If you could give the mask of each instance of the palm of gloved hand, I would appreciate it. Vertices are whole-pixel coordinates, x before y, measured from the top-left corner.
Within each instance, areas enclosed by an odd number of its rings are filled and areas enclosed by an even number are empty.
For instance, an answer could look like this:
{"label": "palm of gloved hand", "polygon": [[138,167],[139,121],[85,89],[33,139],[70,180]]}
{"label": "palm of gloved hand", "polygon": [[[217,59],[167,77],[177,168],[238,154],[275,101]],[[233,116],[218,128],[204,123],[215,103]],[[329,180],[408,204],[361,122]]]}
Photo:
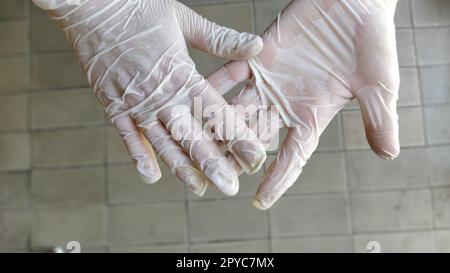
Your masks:
{"label": "palm of gloved hand", "polygon": [[[223,92],[242,80],[242,75],[251,75],[251,80],[245,89],[233,100],[234,104],[246,105],[272,105],[277,107],[281,123],[290,128],[277,158],[271,165],[260,186],[254,203],[258,208],[267,209],[277,201],[281,196],[297,179],[303,167],[318,145],[320,135],[335,115],[351,100],[356,97],[361,107],[368,140],[373,150],[382,158],[394,159],[399,154],[398,127],[398,118],[396,112],[396,103],[398,96],[399,78],[393,18],[396,0],[359,1],[313,0],[294,0],[263,35],[264,49],[259,56],[247,62],[232,62],[214,74],[208,79],[212,85]],[[271,123],[264,128],[257,131],[270,135],[278,132],[278,124]]]}
{"label": "palm of gloved hand", "polygon": [[[155,156],[147,140],[180,179],[187,184],[194,193],[202,195],[206,189],[207,181],[211,181],[224,193],[232,195],[238,191],[238,179],[237,174],[212,140],[205,136],[199,120],[195,118],[191,112],[194,97],[201,97],[203,106],[214,105],[216,111],[221,111],[226,102],[214,88],[210,86],[197,71],[187,51],[188,44],[215,55],[235,60],[244,59],[254,56],[262,49],[261,39],[254,35],[239,32],[211,23],[177,1],[141,0],[108,0],[84,1],[78,6],[70,6],[59,0],[33,0],[41,7],[49,2],[55,10],[50,11],[50,15],[66,33],[75,50],[78,59],[85,70],[97,96],[120,133],[131,156],[136,163],[138,171],[147,182],[152,183],[159,179],[160,173]],[[259,142],[246,140],[250,131],[245,125],[235,131],[229,146],[240,163],[245,165],[248,172],[258,170],[265,158],[265,150]],[[244,153],[242,146],[254,153]],[[217,130],[216,137],[223,139]],[[180,111],[180,105],[185,107]]]}

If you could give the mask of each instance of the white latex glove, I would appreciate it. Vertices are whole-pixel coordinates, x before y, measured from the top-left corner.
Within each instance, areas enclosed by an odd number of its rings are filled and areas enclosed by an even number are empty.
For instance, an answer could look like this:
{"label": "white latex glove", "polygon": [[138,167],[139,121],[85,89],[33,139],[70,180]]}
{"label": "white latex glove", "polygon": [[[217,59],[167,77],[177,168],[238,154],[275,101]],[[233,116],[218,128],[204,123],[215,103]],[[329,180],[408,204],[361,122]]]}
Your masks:
{"label": "white latex glove", "polygon": [[[399,153],[398,118],[396,111],[399,85],[399,74],[396,49],[395,28],[393,20],[397,0],[293,0],[263,35],[264,49],[259,56],[247,62],[233,62],[228,64],[207,79],[223,94],[246,77],[251,77],[250,83],[234,100],[234,104],[258,106],[275,105],[279,114],[279,124],[290,128],[288,134],[275,161],[271,164],[260,185],[254,203],[257,208],[266,209],[272,206],[298,178],[304,166],[318,145],[320,135],[336,114],[351,100],[356,97],[361,108],[368,142],[375,153],[384,159],[394,159]],[[259,132],[277,133],[279,128],[276,122],[272,122],[265,128],[258,128]]]}
{"label": "white latex glove", "polygon": [[[88,0],[74,1],[52,0],[34,0],[35,4],[49,11],[49,15],[65,32],[97,96],[111,118],[114,125],[121,135],[131,157],[135,162],[140,174],[147,183],[157,182],[161,175],[152,147],[180,179],[196,194],[201,195],[206,191],[208,178],[226,195],[235,195],[238,190],[238,176],[212,139],[204,132],[200,121],[191,113],[194,97],[201,97],[203,107],[212,106],[214,114],[224,110],[226,103],[222,97],[197,71],[187,51],[187,44],[217,56],[234,60],[244,60],[256,55],[262,50],[262,39],[255,35],[238,32],[212,23],[177,1],[169,0]],[[264,147],[242,120],[235,128],[229,142],[217,128],[227,127],[226,120],[216,125],[215,138],[227,142],[232,153],[249,174],[258,170],[266,158]],[[184,110],[178,107],[185,106]]]}

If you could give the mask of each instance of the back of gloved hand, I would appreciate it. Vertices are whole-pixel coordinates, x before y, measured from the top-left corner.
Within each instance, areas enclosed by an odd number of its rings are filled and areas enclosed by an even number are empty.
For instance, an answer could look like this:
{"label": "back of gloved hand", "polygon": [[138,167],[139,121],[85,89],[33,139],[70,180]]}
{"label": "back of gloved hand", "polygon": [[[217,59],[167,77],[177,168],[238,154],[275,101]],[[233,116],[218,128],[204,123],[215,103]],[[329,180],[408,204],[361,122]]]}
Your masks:
{"label": "back of gloved hand", "polygon": [[248,106],[266,111],[262,106],[275,106],[279,116],[278,122],[259,121],[257,131],[264,136],[278,133],[279,124],[289,127],[289,131],[278,156],[268,169],[258,190],[254,203],[256,207],[263,209],[271,207],[298,178],[304,166],[318,145],[320,135],[335,115],[351,100],[356,97],[361,107],[367,138],[373,151],[382,158],[394,159],[399,153],[398,118],[396,111],[396,103],[398,98],[399,78],[395,36],[394,15],[397,0],[294,0],[290,4],[266,32],[263,37],[264,49],[259,56],[247,62],[231,62],[208,78],[209,82],[223,93],[247,77],[251,78],[250,83],[234,100],[234,104]]}
{"label": "back of gloved hand", "polygon": [[96,95],[105,108],[122,138],[143,179],[149,183],[157,181],[161,175],[152,146],[172,170],[195,194],[202,195],[205,191],[209,179],[224,193],[232,196],[238,192],[238,176],[210,136],[226,142],[230,151],[248,173],[258,170],[266,158],[264,148],[242,120],[233,128],[232,136],[226,140],[220,128],[227,127],[226,120],[219,121],[212,132],[204,132],[201,121],[191,113],[194,97],[201,97],[203,107],[209,106],[213,116],[225,109],[226,103],[222,97],[197,71],[187,51],[187,44],[217,56],[234,60],[243,60],[257,55],[262,49],[262,39],[252,34],[237,32],[210,22],[175,0],[86,0],[76,1],[54,0],[34,0],[35,4],[49,11],[49,15],[65,32],[74,49],[78,59],[85,70]]}

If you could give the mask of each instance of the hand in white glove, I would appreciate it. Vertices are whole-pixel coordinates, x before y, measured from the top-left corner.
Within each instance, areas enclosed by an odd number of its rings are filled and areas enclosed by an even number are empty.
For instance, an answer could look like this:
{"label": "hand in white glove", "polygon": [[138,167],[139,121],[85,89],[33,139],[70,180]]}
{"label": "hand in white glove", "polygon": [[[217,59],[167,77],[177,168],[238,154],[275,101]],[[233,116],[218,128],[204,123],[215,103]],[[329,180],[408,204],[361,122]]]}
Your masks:
{"label": "hand in white glove", "polygon": [[[212,106],[212,113],[216,114],[224,110],[226,103],[222,97],[197,71],[187,51],[187,44],[217,56],[234,60],[243,60],[257,55],[262,49],[261,37],[246,33],[238,33],[210,22],[179,2],[171,0],[85,0],[78,1],[50,0],[34,0],[35,4],[49,11],[49,15],[65,32],[74,49],[79,61],[87,73],[88,79],[120,134],[143,179],[149,183],[157,182],[161,175],[152,147],[176,174],[194,193],[201,195],[205,192],[209,178],[224,194],[233,195],[238,191],[238,176],[214,142],[203,129],[200,121],[191,113],[194,97],[201,97],[203,107]],[[227,142],[230,150],[247,172],[251,173],[259,169],[266,157],[264,148],[244,122],[240,120],[228,142],[219,128],[226,127],[226,121],[222,119],[213,133],[217,139]],[[179,105],[185,106],[181,111]]]}
{"label": "hand in white glove", "polygon": [[[303,167],[318,145],[320,135],[335,115],[355,96],[361,107],[368,142],[376,154],[383,158],[394,159],[399,153],[398,118],[396,111],[396,103],[398,98],[399,78],[395,35],[394,16],[396,0],[293,0],[263,36],[264,48],[259,56],[247,62],[231,62],[207,79],[210,83],[223,93],[247,77],[251,77],[250,83],[232,103],[247,106],[275,105],[279,114],[279,123],[270,122],[265,128],[257,128],[261,135],[277,133],[280,123],[290,129],[277,158],[271,165],[263,179],[254,201],[255,206],[262,209],[270,208],[298,178]],[[259,126],[267,123],[259,121]]]}

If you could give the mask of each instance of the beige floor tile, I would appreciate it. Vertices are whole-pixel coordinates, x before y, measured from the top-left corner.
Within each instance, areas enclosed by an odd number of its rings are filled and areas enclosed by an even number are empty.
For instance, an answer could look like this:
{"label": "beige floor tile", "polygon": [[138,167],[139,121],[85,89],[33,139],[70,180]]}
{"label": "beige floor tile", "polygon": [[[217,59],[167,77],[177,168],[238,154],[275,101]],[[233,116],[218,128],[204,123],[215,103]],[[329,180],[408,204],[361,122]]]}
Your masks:
{"label": "beige floor tile", "polygon": [[347,236],[325,236],[321,237],[297,238],[276,239],[272,242],[273,252],[278,253],[349,253],[353,251],[352,241],[351,237]]}
{"label": "beige floor tile", "polygon": [[105,171],[103,167],[97,168],[90,168],[46,171],[32,171],[32,197],[35,205],[45,205],[52,206],[60,204],[86,205],[103,204],[105,200]]}
{"label": "beige floor tile", "polygon": [[26,4],[26,0],[2,0],[0,3],[0,18],[4,19],[8,18],[23,17],[25,16]]}
{"label": "beige floor tile", "polygon": [[88,89],[78,89],[74,90],[70,90],[45,92],[38,92],[31,95],[31,124],[32,128],[49,128],[99,124],[104,124],[104,110],[100,105],[92,90]]}
{"label": "beige floor tile", "polygon": [[13,208],[24,207],[29,204],[29,195],[28,188],[29,190],[28,181],[28,177],[27,173],[7,173],[3,174],[0,174],[0,208]]}
{"label": "beige floor tile", "polygon": [[297,193],[344,192],[346,191],[345,161],[344,153],[316,153],[311,158],[303,169],[301,176],[288,192],[289,193]]}
{"label": "beige floor tile", "polygon": [[443,106],[435,106],[425,107],[424,112],[426,125],[426,129],[427,139],[429,144],[437,144],[450,143],[450,106],[445,105]]}
{"label": "beige floor tile", "polygon": [[5,58],[0,58],[0,93],[14,93],[23,92],[27,90],[28,86],[28,57],[9,57]]}
{"label": "beige floor tile", "polygon": [[400,86],[399,95],[398,106],[417,106],[421,104],[420,92],[419,87],[418,72],[416,68],[401,68],[400,71],[401,82]]}
{"label": "beige floor tile", "polygon": [[403,191],[363,193],[352,194],[352,209],[354,230],[357,232],[377,232],[416,229],[432,228],[431,202],[430,197],[429,190],[405,190]]}
{"label": "beige floor tile", "polygon": [[430,175],[430,166],[425,148],[413,148],[411,149],[403,149],[398,158],[392,161],[384,160],[378,157],[371,151],[357,151],[348,153],[348,177],[350,188],[354,190],[397,189],[403,189],[419,187],[427,187]]}
{"label": "beige floor tile", "polygon": [[439,228],[446,227],[450,227],[450,214],[448,213],[450,209],[450,187],[441,187],[437,188],[432,188],[432,192],[434,207],[434,215],[436,226]]}
{"label": "beige floor tile", "polygon": [[450,16],[449,18],[450,10],[450,2],[443,0],[429,0],[425,1],[419,0],[411,0],[412,9],[414,21],[414,25],[417,27],[434,26],[441,26],[443,25],[448,26],[450,23]]}
{"label": "beige floor tile", "polygon": [[32,59],[31,70],[31,84],[33,89],[44,89],[55,88],[74,87],[89,86],[84,72],[81,66],[77,61],[73,53],[58,53],[54,54],[35,55]]}
{"label": "beige floor tile", "polygon": [[270,210],[271,229],[273,237],[291,236],[302,235],[300,236],[312,235],[310,236],[348,234],[350,231],[350,227],[348,209],[348,202],[345,195],[338,194],[334,195],[319,195],[284,197]]}
{"label": "beige floor tile", "polygon": [[11,96],[7,96],[2,96],[0,99],[0,117],[8,117],[0,119],[0,130],[26,130],[27,128],[28,115],[27,100],[27,95],[15,95]]}
{"label": "beige floor tile", "polygon": [[27,170],[30,166],[30,144],[29,135],[26,133],[10,133],[6,134],[0,134],[0,170]]}
{"label": "beige floor tile", "polygon": [[414,38],[413,34],[413,30],[409,29],[399,29],[401,30],[397,30],[396,37],[397,35],[397,50],[399,61],[399,65],[402,66],[411,66],[416,64],[415,51]]}
{"label": "beige floor tile", "polygon": [[112,246],[118,246],[130,244],[173,243],[181,243],[186,241],[186,224],[185,207],[183,203],[171,203],[169,204],[139,205],[127,206],[116,206],[110,209],[110,217],[109,221],[110,229],[110,238]]}
{"label": "beige floor tile", "polygon": [[65,246],[68,242],[75,241],[79,242],[82,248],[95,246],[104,245],[106,241],[107,232],[106,225],[106,208],[99,206],[93,207],[83,207],[65,208],[61,207],[43,208],[37,209],[34,213],[33,220],[31,241],[33,248],[51,248],[57,246]]}
{"label": "beige floor tile", "polygon": [[108,188],[109,193],[108,198],[109,202],[114,204],[127,203],[152,202],[165,201],[179,201],[184,200],[185,186],[171,172],[162,161],[159,166],[162,170],[162,176],[161,180],[154,184],[147,184],[140,177],[134,165],[128,165],[109,166],[108,179],[109,177]]}
{"label": "beige floor tile", "polygon": [[395,21],[396,27],[400,27],[403,28],[407,27],[411,27],[411,19],[410,8],[410,4],[409,0],[400,0],[397,5],[397,8],[395,16]]}
{"label": "beige floor tile", "polygon": [[267,253],[269,250],[269,244],[267,240],[261,241],[250,241],[228,242],[213,243],[201,244],[195,244],[191,246],[191,252],[210,253]]}
{"label": "beige floor tile", "polygon": [[430,28],[416,29],[415,32],[417,50],[418,64],[421,65],[427,65],[450,64],[450,51],[447,49],[450,48],[450,26],[445,28]]}
{"label": "beige floor tile", "polygon": [[0,41],[0,56],[3,56],[19,54],[24,54],[27,52],[28,44],[28,35],[27,22],[24,20],[15,20],[13,21],[8,21],[0,22],[0,37],[3,37]]}
{"label": "beige floor tile", "polygon": [[265,212],[257,210],[252,206],[250,200],[226,200],[210,201],[192,202],[189,204],[190,228],[189,226],[191,240],[195,242],[213,240],[241,239],[258,238],[264,237],[268,235],[267,215]]}
{"label": "beige floor tile", "polygon": [[360,235],[356,235],[354,240],[354,244],[355,252],[364,253],[370,253],[371,248],[369,243],[374,242],[379,243],[381,253],[411,253],[434,252],[433,236],[432,232],[411,232],[409,233],[400,233],[380,234]]}
{"label": "beige floor tile", "polygon": [[436,251],[436,252],[441,253],[449,253],[450,251],[450,231],[448,230],[437,230],[433,232],[434,234],[434,240]]}
{"label": "beige floor tile", "polygon": [[450,66],[439,66],[435,67],[420,67],[421,83],[421,88],[425,104],[435,104],[450,103]]}
{"label": "beige floor tile", "polygon": [[116,253],[182,253],[187,252],[188,248],[186,244],[176,244],[172,245],[157,245],[135,246],[121,246],[113,247],[111,248],[111,252]]}
{"label": "beige floor tile", "polygon": [[4,250],[13,249],[26,249],[30,236],[29,232],[30,228],[30,212],[25,210],[19,211],[0,211],[0,249]]}
{"label": "beige floor tile", "polygon": [[[72,51],[65,34],[57,25],[56,21],[50,20],[47,16],[44,15],[40,16],[32,16],[30,22],[30,47],[32,52],[35,53],[60,52],[58,51]],[[41,38],[45,36],[45,39]]]}
{"label": "beige floor tile", "polygon": [[431,147],[427,148],[427,157],[429,161],[431,185],[437,186],[438,185],[450,185],[450,146],[445,147]]}
{"label": "beige floor tile", "polygon": [[32,165],[35,167],[49,167],[75,165],[82,165],[99,164],[104,162],[105,154],[105,142],[104,137],[105,135],[104,128],[85,128],[81,129],[60,130],[44,132],[37,132],[32,134]]}

